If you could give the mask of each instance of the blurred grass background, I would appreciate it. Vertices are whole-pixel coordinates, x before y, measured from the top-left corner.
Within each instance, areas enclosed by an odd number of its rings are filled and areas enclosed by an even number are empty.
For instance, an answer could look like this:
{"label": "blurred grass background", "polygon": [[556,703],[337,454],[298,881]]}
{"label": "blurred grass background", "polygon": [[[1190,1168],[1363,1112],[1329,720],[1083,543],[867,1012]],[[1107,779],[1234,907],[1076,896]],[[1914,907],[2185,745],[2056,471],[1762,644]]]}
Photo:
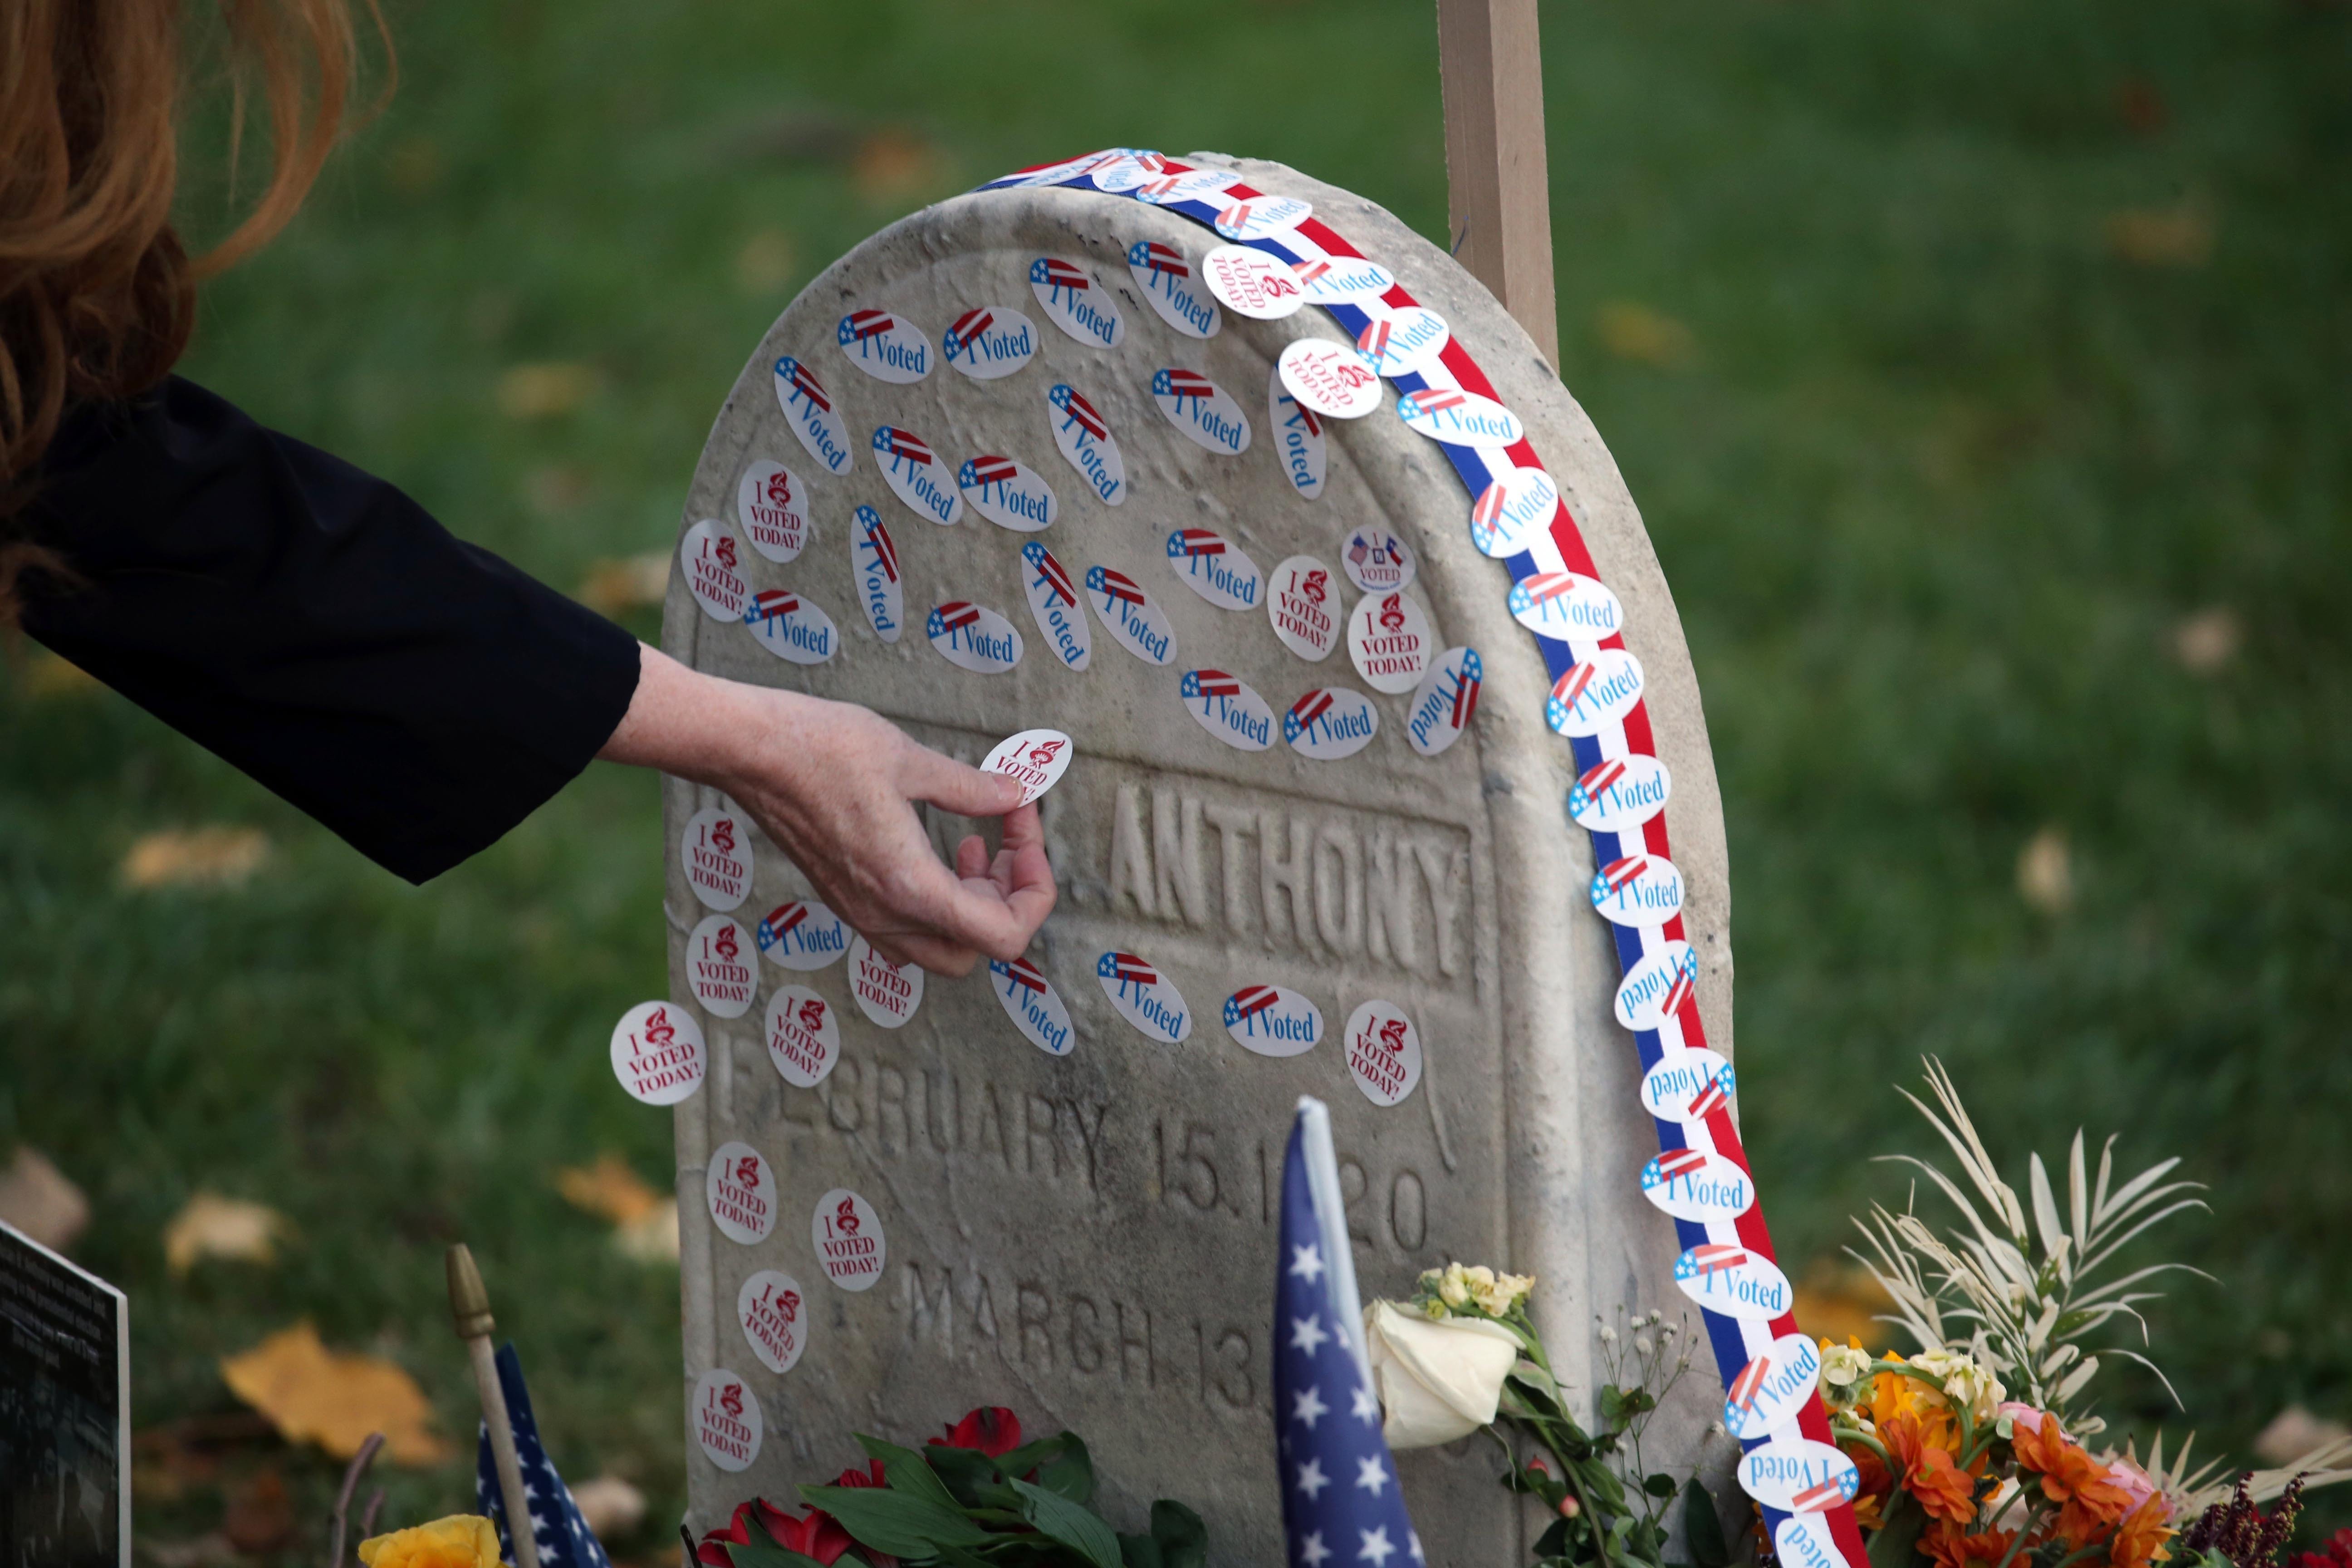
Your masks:
{"label": "blurred grass background", "polygon": [[[2146,1250],[2210,1269],[2149,1314],[2189,1426],[2237,1446],[2287,1404],[2352,1418],[2352,1173],[2341,1124],[2352,1099],[2352,880],[2347,390],[2352,388],[2352,9],[2309,0],[1895,5],[1877,0],[1578,0],[1542,7],[1564,374],[1624,468],[1674,584],[1699,668],[1730,820],[1745,1127],[1791,1272],[1844,1244],[1847,1214],[1903,1189],[1865,1156],[1927,1142],[1892,1089],[1928,1050],[1950,1063],[2003,1163],[2117,1130],[2126,1170],[2177,1152],[2214,1204]],[[479,1252],[568,1478],[618,1472],[653,1500],[621,1555],[656,1561],[681,1502],[675,1271],[615,1260],[604,1225],[563,1204],[551,1173],[608,1150],[666,1183],[669,1121],[614,1090],[603,1049],[613,1017],[664,984],[655,781],[597,768],[495,849],[422,891],[405,888],[144,715],[16,647],[0,692],[0,1142],[43,1149],[93,1201],[79,1257],[132,1292],[138,1423],[151,1428],[233,1408],[215,1363],[296,1318],[417,1372],[455,1434],[473,1427],[441,1289],[440,1247],[461,1235]],[[616,562],[665,548],[710,416],[752,342],[803,281],[881,223],[1006,168],[1112,142],[1274,156],[1370,195],[1434,237],[1446,212],[1433,14],[1427,0],[621,5],[414,1],[393,7],[404,79],[389,111],[356,137],[293,232],[209,292],[189,373],[278,426],[397,479],[467,535],[654,633]],[[224,1458],[142,1469],[139,1532],[160,1543],[201,1537],[258,1465],[284,1474],[300,1528],[284,1560],[314,1561],[334,1464],[235,1447]],[[200,1187],[278,1205],[300,1228],[277,1264],[164,1268],[160,1227]],[[235,886],[132,887],[121,868],[142,835],[214,824],[259,830],[269,852]],[[388,1518],[423,1519],[471,1499],[466,1464],[396,1478]],[[2168,1415],[2159,1387],[2126,1377],[2111,1413],[2139,1425]]]}

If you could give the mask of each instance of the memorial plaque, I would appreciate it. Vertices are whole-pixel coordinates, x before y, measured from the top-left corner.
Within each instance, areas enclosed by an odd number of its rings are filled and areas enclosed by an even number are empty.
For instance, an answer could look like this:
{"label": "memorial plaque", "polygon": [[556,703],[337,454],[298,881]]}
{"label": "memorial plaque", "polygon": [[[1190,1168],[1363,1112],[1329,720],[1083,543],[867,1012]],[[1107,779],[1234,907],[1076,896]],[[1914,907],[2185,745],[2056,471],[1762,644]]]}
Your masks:
{"label": "memorial plaque", "polygon": [[0,1222],[0,1562],[70,1568],[127,1568],[131,1561],[129,1364],[126,1297],[121,1291]]}
{"label": "memorial plaque", "polygon": [[[1008,734],[1049,728],[1072,738],[1068,770],[1040,804],[1061,902],[1019,968],[927,980],[912,1016],[886,1029],[858,1007],[845,969],[756,969],[754,1005],[732,1018],[693,1001],[690,944],[709,896],[677,857],[715,794],[667,784],[672,993],[709,1040],[709,1081],[675,1110],[683,1230],[686,1394],[722,1368],[757,1395],[765,1441],[740,1474],[688,1450],[693,1528],[710,1529],[754,1492],[785,1503],[856,1457],[853,1430],[918,1442],[972,1405],[1007,1404],[1041,1433],[1070,1426],[1089,1440],[1108,1516],[1133,1531],[1157,1494],[1199,1508],[1218,1564],[1279,1559],[1269,1355],[1282,1149],[1300,1093],[1329,1103],[1364,1294],[1396,1297],[1451,1258],[1537,1275],[1536,1311],[1571,1394],[1592,1397],[1594,1313],[1683,1308],[1675,1222],[1643,1196],[1642,1172],[1659,1151],[1636,1049],[1616,1016],[1620,961],[1591,889],[1601,865],[1568,811],[1583,766],[1547,717],[1557,676],[1509,604],[1510,575],[1473,542],[1473,494],[1423,426],[1495,422],[1486,409],[1389,384],[1367,417],[1319,420],[1323,482],[1303,490],[1277,438],[1213,446],[1187,426],[1256,404],[1286,348],[1307,337],[1360,354],[1322,302],[1278,321],[1231,310],[1212,337],[1171,322],[1130,256],[1200,258],[1218,239],[1197,216],[1098,188],[973,192],[914,215],[858,247],[810,285],[760,342],[718,418],[682,513],[682,530],[727,512],[749,464],[793,450],[788,364],[819,365],[854,460],[804,472],[811,545],[789,563],[738,552],[747,588],[839,599],[863,508],[893,519],[906,606],[989,605],[1027,632],[1041,544],[1068,583],[1129,583],[1166,623],[1165,658],[1035,636],[1002,673],[960,668],[923,637],[885,641],[850,615],[830,662],[791,665],[697,603],[685,572],[672,574],[663,645],[701,671],[869,705],[929,744],[975,763]],[[1370,257],[1324,269],[1372,289],[1389,273],[1476,359],[1560,489],[1622,614],[1657,754],[1671,771],[1672,865],[1713,1048],[1730,1056],[1727,900],[1720,808],[1696,689],[1673,605],[1631,499],[1591,422],[1499,305],[1439,249],[1367,201],[1274,164],[1204,160],[1290,202],[1257,203],[1237,233],[1304,205]],[[932,345],[970,311],[1020,298],[1041,257],[1084,276],[1126,327],[1106,342],[1038,331],[1028,360],[994,380],[952,374],[898,384],[840,364],[837,324],[872,310]],[[1484,1438],[1398,1458],[1409,1504],[1431,1564],[1519,1564],[1535,1522],[1500,1489]],[[919,430],[941,486],[969,460],[1013,462],[1052,480],[1059,506],[1033,536],[965,511],[944,527],[906,517],[871,436]],[[1365,590],[1338,569],[1363,535],[1414,571],[1371,591],[1421,643],[1423,664],[1364,679],[1333,650]],[[1174,540],[1216,539],[1285,605],[1305,557],[1325,621],[1305,648],[1265,610],[1200,591]],[[778,1071],[761,1025],[772,993],[797,984],[824,999],[839,1031],[839,1060],[808,1089]],[[782,1223],[751,1246],[723,1234],[704,1200],[709,1160],[738,1142],[772,1164]],[[887,1239],[878,1277],[846,1290],[829,1278],[820,1199],[852,1192]],[[1661,1465],[1694,1458],[1722,1402],[1706,1351],[1646,1445]],[[747,1335],[741,1301],[761,1275],[802,1281],[797,1361]],[[754,832],[740,921],[814,895],[784,855]],[[1248,749],[1195,717],[1203,701],[1247,691],[1271,714],[1271,743]],[[999,994],[1017,984],[1054,1001],[1045,1048]],[[1370,731],[1361,744],[1280,743],[1333,714]],[[1263,998],[1300,1037],[1270,1047],[1239,1025]],[[1112,448],[1124,483],[1108,498],[1069,470]],[[1061,607],[1113,631],[1099,592]],[[930,826],[943,851],[974,825],[940,813]],[[1735,1450],[1717,1436],[1711,1473],[1721,1485]],[[1118,1005],[1149,992],[1156,1027]]]}

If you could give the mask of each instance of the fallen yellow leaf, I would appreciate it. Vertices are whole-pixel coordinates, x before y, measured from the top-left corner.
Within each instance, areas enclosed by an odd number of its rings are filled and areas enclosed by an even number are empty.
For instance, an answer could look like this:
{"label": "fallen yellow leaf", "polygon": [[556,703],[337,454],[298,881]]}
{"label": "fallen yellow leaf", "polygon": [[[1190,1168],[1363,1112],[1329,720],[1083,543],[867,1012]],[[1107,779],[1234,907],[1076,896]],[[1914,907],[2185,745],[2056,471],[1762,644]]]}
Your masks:
{"label": "fallen yellow leaf", "polygon": [[678,1209],[676,1198],[667,1196],[645,1214],[615,1227],[612,1245],[621,1256],[643,1264],[677,1264],[681,1257]]}
{"label": "fallen yellow leaf", "polygon": [[575,409],[597,390],[602,379],[594,365],[573,362],[547,362],[515,365],[503,374],[497,386],[496,400],[500,412],[512,418],[526,419],[561,415]]}
{"label": "fallen yellow leaf", "polygon": [[2109,215],[2105,222],[2109,247],[2125,260],[2142,265],[2185,267],[2200,267],[2210,259],[2215,239],[2211,216],[2193,200],[2170,208],[2124,209]]}
{"label": "fallen yellow leaf", "polygon": [[621,559],[594,562],[576,595],[582,603],[607,616],[641,607],[659,605],[665,598],[669,573],[669,555],[664,551]]}
{"label": "fallen yellow leaf", "polygon": [[1696,343],[1685,324],[1647,305],[1627,300],[1604,302],[1595,313],[1595,329],[1606,352],[1622,360],[1671,368],[1689,360]]}
{"label": "fallen yellow leaf", "polygon": [[776,226],[757,230],[746,238],[735,258],[735,276],[740,289],[747,296],[759,297],[781,290],[792,279],[796,264],[796,248],[792,234]]}
{"label": "fallen yellow leaf", "polygon": [[215,1258],[267,1264],[275,1261],[275,1245],[291,1232],[284,1215],[264,1205],[225,1197],[208,1191],[194,1194],[165,1227],[163,1239],[167,1264],[173,1274],[185,1274],[199,1259]]}
{"label": "fallen yellow leaf", "polygon": [[387,1451],[395,1462],[417,1468],[439,1464],[451,1456],[452,1447],[431,1429],[432,1407],[413,1378],[398,1365],[376,1357],[330,1352],[307,1319],[268,1338],[251,1350],[219,1363],[224,1380],[237,1397],[267,1417],[289,1442],[314,1441],[336,1458],[352,1458],[372,1431],[384,1433]]}
{"label": "fallen yellow leaf", "polygon": [[946,172],[938,150],[919,134],[904,127],[887,127],[866,138],[852,159],[851,173],[861,195],[871,200],[885,201],[915,196],[946,183]]}
{"label": "fallen yellow leaf", "polygon": [[8,1164],[0,1170],[0,1218],[41,1245],[60,1252],[65,1251],[88,1226],[91,1209],[85,1194],[49,1160],[29,1145],[19,1145]]}
{"label": "fallen yellow leaf", "polygon": [[2017,888],[2022,900],[2042,914],[2055,916],[2064,913],[2074,902],[2074,888],[2068,841],[2063,830],[2052,825],[2038,831],[2021,850],[2016,869]]}
{"label": "fallen yellow leaf", "polygon": [[568,1167],[558,1172],[555,1184],[562,1196],[574,1206],[622,1226],[637,1220],[657,1206],[665,1195],[646,1184],[625,1162],[609,1152],[600,1155],[593,1164],[583,1167]]}
{"label": "fallen yellow leaf", "polygon": [[121,864],[121,876],[124,884],[136,889],[190,885],[231,886],[241,884],[268,859],[270,846],[267,835],[256,828],[215,826],[190,830],[167,830],[148,834],[135,841]]}

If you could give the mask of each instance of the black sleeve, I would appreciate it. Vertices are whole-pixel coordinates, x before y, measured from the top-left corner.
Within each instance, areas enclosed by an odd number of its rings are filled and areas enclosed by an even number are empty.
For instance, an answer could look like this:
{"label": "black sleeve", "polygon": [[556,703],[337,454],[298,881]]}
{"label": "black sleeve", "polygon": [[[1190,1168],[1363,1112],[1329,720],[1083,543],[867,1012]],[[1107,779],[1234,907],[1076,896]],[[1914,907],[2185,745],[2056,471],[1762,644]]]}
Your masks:
{"label": "black sleeve", "polygon": [[22,523],[30,536],[61,553],[79,582],[36,574],[26,581],[22,625],[34,637],[256,779],[399,876],[421,883],[488,846],[576,775],[613,733],[635,691],[639,647],[628,633],[446,531],[402,491],[320,450],[265,428],[205,389],[175,377],[135,402],[79,409],[61,430]]}

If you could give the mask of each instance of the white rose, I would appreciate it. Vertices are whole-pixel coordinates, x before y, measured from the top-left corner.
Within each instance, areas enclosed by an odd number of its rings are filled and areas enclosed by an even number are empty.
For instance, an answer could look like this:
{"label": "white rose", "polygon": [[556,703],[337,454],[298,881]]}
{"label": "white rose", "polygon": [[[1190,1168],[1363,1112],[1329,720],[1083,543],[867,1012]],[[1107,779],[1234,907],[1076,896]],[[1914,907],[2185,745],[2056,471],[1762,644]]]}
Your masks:
{"label": "white rose", "polygon": [[1391,1450],[1429,1447],[1464,1436],[1494,1419],[1503,1383],[1522,1352],[1521,1341],[1502,1326],[1480,1319],[1450,1317],[1437,1321],[1400,1310],[1394,1303],[1376,1300],[1366,1313],[1368,1348],[1375,1384],[1385,1413],[1383,1434]]}

